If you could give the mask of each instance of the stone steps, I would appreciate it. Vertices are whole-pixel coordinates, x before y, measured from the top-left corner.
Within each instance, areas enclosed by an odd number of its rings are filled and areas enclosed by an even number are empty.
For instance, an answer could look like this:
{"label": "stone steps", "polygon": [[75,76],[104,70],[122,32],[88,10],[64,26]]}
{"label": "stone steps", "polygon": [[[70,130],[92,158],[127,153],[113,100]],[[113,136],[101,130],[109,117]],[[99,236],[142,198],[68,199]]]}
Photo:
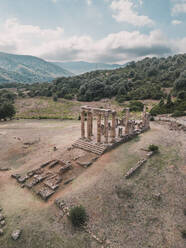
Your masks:
{"label": "stone steps", "polygon": [[95,144],[85,140],[80,139],[76,141],[73,145],[74,147],[82,149],[86,151],[94,153],[98,155],[101,155],[106,151],[107,147],[103,145],[99,144]]}

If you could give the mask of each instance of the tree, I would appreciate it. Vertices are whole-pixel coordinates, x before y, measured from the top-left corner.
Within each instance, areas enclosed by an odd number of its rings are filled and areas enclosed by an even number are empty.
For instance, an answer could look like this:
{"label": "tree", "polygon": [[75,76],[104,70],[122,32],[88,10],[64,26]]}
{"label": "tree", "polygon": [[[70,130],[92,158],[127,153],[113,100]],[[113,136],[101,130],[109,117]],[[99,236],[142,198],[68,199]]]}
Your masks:
{"label": "tree", "polygon": [[3,103],[1,107],[0,108],[0,119],[12,118],[14,116],[16,112],[14,106],[10,103]]}
{"label": "tree", "polygon": [[170,93],[167,97],[167,101],[166,106],[168,108],[172,108],[173,104]]}

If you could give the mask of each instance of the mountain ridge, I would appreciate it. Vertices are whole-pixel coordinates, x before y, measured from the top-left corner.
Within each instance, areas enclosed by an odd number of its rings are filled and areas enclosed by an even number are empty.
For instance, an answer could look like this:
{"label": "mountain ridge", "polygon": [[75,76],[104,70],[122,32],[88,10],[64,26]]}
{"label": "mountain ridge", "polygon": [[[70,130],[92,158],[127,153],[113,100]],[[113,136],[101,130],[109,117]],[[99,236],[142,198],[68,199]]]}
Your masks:
{"label": "mountain ridge", "polygon": [[72,61],[68,62],[51,62],[53,63],[67,70],[68,70],[77,75],[82,74],[88,72],[99,70],[111,70],[125,67],[128,64],[119,65],[121,64],[114,64],[98,63],[94,63],[83,61],[77,61],[75,62]]}
{"label": "mountain ridge", "polygon": [[73,75],[74,74],[50,62],[48,62],[40,58],[30,55],[19,55],[0,52],[0,83],[14,82],[23,83],[31,83],[48,81],[52,81],[54,78],[62,76],[68,77]]}

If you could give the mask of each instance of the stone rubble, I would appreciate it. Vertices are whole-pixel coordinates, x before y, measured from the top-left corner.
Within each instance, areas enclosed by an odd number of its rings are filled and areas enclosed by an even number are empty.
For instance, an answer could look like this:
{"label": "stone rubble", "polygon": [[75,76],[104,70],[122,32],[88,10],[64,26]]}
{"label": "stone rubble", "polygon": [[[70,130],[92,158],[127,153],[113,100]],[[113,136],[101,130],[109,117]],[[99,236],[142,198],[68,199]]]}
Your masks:
{"label": "stone rubble", "polygon": [[[53,160],[43,164],[39,167],[37,169],[33,170],[27,172],[26,175],[16,174],[12,174],[11,177],[16,179],[19,184],[20,184],[22,188],[26,187],[26,188],[30,189],[38,195],[44,200],[46,201],[49,197],[53,195],[59,187],[62,181],[63,174],[72,169],[72,165],[70,161],[60,160]],[[70,183],[71,180],[72,182],[72,178],[71,178],[67,180],[66,179],[66,184]],[[57,166],[57,171],[56,169]]]}
{"label": "stone rubble", "polygon": [[12,169],[10,168],[0,168],[0,171],[10,171]]}
{"label": "stone rubble", "polygon": [[4,233],[3,229],[0,228],[0,235],[1,237]]}
{"label": "stone rubble", "polygon": [[20,229],[16,229],[18,230],[13,231],[11,235],[11,237],[14,241],[18,240],[22,232],[22,230]]}

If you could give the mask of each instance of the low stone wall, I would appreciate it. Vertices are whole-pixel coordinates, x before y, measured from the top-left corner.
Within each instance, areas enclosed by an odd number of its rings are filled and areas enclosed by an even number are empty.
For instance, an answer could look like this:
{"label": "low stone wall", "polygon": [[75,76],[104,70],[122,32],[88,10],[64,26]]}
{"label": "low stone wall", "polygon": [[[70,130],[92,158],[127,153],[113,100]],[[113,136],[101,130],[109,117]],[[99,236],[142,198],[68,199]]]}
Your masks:
{"label": "low stone wall", "polygon": [[131,177],[141,166],[147,162],[148,158],[149,158],[155,153],[153,152],[148,152],[147,155],[147,157],[139,161],[138,162],[136,166],[132,168],[126,173],[125,178],[127,178],[127,179]]}
{"label": "low stone wall", "polygon": [[158,116],[159,117],[155,117],[155,121],[161,121],[171,123],[173,129],[177,129],[181,130],[186,131],[186,120],[183,120],[170,117],[166,117]]}

